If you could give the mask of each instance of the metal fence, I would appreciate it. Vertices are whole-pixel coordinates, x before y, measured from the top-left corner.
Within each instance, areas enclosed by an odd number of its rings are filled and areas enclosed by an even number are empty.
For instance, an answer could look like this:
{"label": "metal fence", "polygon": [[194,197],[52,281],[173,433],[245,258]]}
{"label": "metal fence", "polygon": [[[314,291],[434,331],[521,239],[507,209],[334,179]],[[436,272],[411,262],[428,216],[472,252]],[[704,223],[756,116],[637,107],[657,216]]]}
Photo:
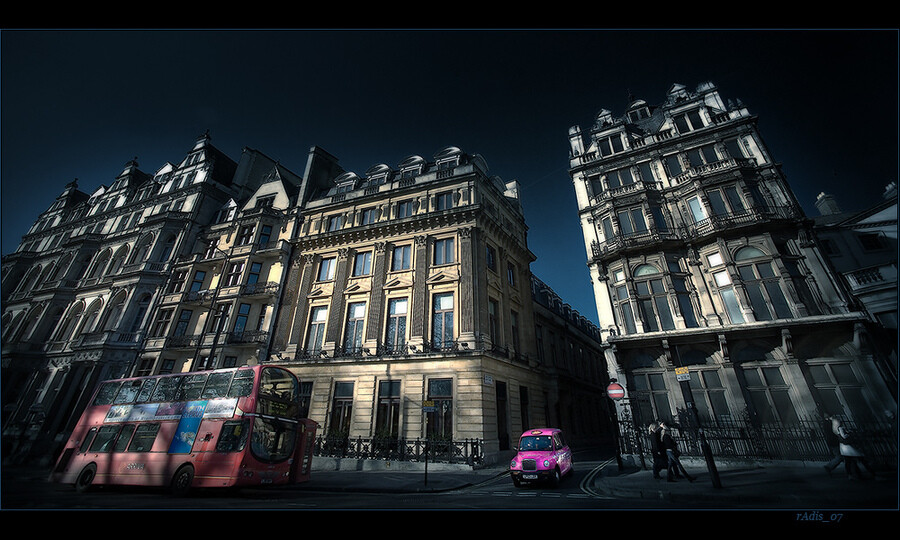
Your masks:
{"label": "metal fence", "polygon": [[480,439],[445,440],[383,438],[363,437],[317,436],[313,455],[321,457],[421,462],[427,461],[445,463],[464,464],[475,466],[483,463],[483,445]]}
{"label": "metal fence", "polygon": [[[826,425],[821,419],[805,418],[790,424],[769,423],[763,424],[753,422],[745,418],[723,418],[697,427],[689,416],[680,411],[677,422],[667,423],[683,455],[700,458],[704,456],[701,445],[700,427],[714,458],[742,460],[781,460],[826,461],[833,457],[832,450],[826,442],[825,431]],[[896,470],[898,454],[898,435],[896,422],[861,422],[843,421],[845,429],[854,435],[854,445],[859,447],[873,466],[882,469]],[[639,426],[629,419],[620,422],[620,452],[649,456],[650,440],[646,425]]]}

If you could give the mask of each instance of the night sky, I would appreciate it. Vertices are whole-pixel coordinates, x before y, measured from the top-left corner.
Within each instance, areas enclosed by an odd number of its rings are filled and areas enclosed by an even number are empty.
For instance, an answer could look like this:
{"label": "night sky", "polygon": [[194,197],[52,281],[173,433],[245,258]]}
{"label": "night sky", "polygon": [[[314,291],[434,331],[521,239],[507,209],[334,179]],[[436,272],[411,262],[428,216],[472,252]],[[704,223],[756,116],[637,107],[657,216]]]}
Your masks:
{"label": "night sky", "polygon": [[484,157],[493,175],[520,182],[531,251],[538,257],[531,270],[585,317],[597,321],[568,165],[568,128],[577,124],[586,132],[602,108],[621,116],[631,96],[658,105],[674,82],[692,89],[706,80],[717,85],[724,100],[739,99],[758,117],[761,134],[809,216],[818,215],[812,203],[821,190],[834,194],[845,211],[862,209],[879,201],[885,185],[898,179],[898,34],[896,30],[397,30],[186,31],[6,30],[0,32],[2,154],[0,182],[3,254],[11,253],[34,220],[75,177],[85,193],[112,182],[127,161],[136,156],[142,170],[152,174],[168,161],[180,162],[199,135],[209,130],[213,144],[237,161],[244,146],[258,150],[302,175],[310,146],[318,145],[337,157],[344,169],[363,175],[370,166],[383,162],[393,167],[414,153],[428,159],[448,145]]}

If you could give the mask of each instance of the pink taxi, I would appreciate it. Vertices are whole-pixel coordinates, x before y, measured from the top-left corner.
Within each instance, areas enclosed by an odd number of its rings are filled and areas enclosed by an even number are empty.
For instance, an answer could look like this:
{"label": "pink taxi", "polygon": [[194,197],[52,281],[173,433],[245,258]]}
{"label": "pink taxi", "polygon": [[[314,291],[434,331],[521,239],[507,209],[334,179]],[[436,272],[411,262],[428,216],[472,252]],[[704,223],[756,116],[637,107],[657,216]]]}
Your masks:
{"label": "pink taxi", "polygon": [[561,430],[553,428],[528,430],[521,435],[517,448],[518,452],[510,464],[510,473],[514,484],[518,487],[524,482],[549,481],[553,486],[557,485],[561,477],[570,473],[573,469],[572,453],[565,440]]}

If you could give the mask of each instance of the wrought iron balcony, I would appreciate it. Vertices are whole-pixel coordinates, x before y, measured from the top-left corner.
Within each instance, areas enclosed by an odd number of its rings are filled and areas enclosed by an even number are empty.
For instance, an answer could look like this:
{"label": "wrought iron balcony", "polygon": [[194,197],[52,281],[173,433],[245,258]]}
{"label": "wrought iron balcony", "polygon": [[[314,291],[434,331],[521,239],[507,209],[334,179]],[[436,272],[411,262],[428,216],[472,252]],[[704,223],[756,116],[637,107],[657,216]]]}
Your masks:
{"label": "wrought iron balcony", "polygon": [[264,343],[268,340],[269,332],[267,331],[244,331],[240,332],[232,332],[228,334],[227,342],[230,344],[251,344]]}

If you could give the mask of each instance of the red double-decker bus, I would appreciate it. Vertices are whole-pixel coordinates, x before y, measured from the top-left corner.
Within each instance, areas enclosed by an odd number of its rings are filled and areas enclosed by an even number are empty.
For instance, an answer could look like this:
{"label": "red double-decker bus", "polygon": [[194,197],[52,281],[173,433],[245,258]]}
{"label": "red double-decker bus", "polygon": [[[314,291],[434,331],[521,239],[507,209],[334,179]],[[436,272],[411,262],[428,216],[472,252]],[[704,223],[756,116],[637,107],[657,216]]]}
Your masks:
{"label": "red double-decker bus", "polygon": [[51,481],[73,484],[79,492],[96,485],[168,486],[174,495],[184,495],[192,488],[264,486],[304,482],[309,479],[317,423],[300,417],[298,379],[288,370],[274,366],[254,366],[210,371],[111,380],[101,383],[72,433],[51,474]]}

